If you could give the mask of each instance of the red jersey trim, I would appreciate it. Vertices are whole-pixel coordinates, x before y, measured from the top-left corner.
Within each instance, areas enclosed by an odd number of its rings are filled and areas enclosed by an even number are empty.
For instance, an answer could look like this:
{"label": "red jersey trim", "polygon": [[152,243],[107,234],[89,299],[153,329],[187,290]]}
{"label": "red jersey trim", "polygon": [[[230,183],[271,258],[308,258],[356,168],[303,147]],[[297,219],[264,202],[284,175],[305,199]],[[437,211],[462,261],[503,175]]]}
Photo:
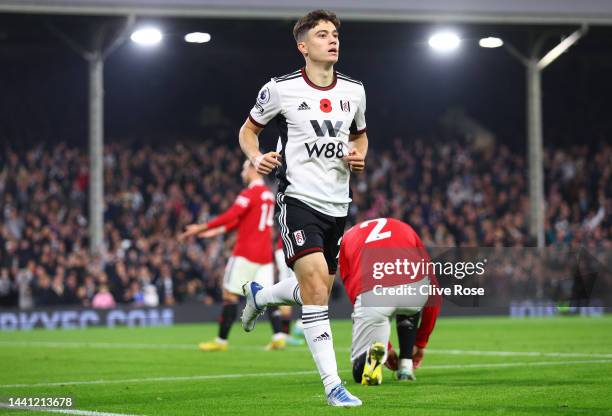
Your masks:
{"label": "red jersey trim", "polygon": [[359,135],[365,133],[367,130],[367,128],[362,128],[364,129],[358,130],[358,131],[354,133],[350,133],[350,135]]}
{"label": "red jersey trim", "polygon": [[252,123],[261,128],[265,128],[267,126],[257,122],[249,113],[248,118]]}
{"label": "red jersey trim", "polygon": [[305,68],[301,68],[301,73],[303,78],[308,85],[313,88],[319,90],[323,91],[327,91],[332,89],[336,86],[337,80],[337,75],[335,70],[334,72],[333,79],[332,83],[328,86],[324,87],[319,86],[313,83],[308,77],[306,73]]}

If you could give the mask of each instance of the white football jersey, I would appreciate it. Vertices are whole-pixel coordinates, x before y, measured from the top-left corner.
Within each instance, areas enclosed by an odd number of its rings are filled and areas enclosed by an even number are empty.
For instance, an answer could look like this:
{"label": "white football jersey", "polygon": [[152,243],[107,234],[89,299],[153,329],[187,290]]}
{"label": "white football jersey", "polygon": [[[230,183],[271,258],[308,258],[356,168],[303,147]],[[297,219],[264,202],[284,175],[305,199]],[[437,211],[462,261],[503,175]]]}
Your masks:
{"label": "white football jersey", "polygon": [[366,103],[365,91],[362,83],[335,71],[332,84],[327,87],[320,87],[310,82],[303,68],[290,74],[271,79],[260,91],[248,118],[259,127],[265,127],[272,119],[276,118],[280,134],[279,141],[282,158],[282,166],[278,169],[279,191],[286,195],[300,200],[320,212],[335,217],[343,217],[347,215],[350,201],[349,188],[350,171],[347,163],[341,159],[348,153],[349,134],[359,134],[366,131],[365,115]]}

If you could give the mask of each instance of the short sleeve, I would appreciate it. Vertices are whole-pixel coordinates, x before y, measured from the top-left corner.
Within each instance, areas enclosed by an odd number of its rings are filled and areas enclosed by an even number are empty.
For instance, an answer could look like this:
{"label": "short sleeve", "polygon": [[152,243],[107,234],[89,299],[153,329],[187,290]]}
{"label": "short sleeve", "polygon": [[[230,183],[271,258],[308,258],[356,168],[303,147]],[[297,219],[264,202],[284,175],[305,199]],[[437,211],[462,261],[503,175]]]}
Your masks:
{"label": "short sleeve", "polygon": [[235,221],[239,221],[243,214],[245,213],[249,206],[251,201],[251,195],[248,187],[239,194],[230,208],[222,214],[207,223],[209,229],[215,228],[223,225],[227,227],[229,225],[235,227],[233,223]]}
{"label": "short sleeve", "polygon": [[365,89],[362,88],[362,97],[360,102],[357,108],[353,121],[350,127],[350,134],[361,134],[366,132],[366,121],[365,117],[366,107],[366,100]]}
{"label": "short sleeve", "polygon": [[251,201],[251,196],[250,191],[249,193],[250,188],[246,188],[237,196],[234,202],[234,204],[239,206],[245,209],[248,208],[249,205]]}
{"label": "short sleeve", "polygon": [[270,120],[277,116],[280,111],[280,98],[277,89],[276,81],[271,80],[260,89],[255,104],[249,114],[249,119],[256,125],[262,128],[266,126]]}

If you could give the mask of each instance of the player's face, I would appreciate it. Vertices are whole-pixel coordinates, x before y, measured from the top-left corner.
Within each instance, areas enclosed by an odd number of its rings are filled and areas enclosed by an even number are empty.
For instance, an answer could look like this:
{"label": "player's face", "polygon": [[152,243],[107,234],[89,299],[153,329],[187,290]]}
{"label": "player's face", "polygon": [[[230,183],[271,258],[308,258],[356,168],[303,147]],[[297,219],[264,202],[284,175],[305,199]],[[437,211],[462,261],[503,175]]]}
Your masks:
{"label": "player's face", "polygon": [[309,59],[313,61],[334,64],[338,61],[339,55],[339,35],[334,24],[328,21],[320,21],[315,27],[309,30],[305,40],[300,44],[304,44],[299,50],[308,55]]}

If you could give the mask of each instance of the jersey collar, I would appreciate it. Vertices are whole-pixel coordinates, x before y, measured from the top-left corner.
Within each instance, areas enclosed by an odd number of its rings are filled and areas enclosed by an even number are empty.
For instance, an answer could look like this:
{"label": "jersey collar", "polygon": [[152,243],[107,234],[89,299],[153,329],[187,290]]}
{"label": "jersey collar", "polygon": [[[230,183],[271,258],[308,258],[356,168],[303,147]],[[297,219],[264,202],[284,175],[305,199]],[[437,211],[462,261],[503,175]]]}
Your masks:
{"label": "jersey collar", "polygon": [[251,188],[255,186],[262,185],[264,185],[265,184],[263,179],[257,179],[249,183],[248,187]]}
{"label": "jersey collar", "polygon": [[300,71],[305,82],[311,87],[318,90],[325,91],[332,90],[330,89],[334,88],[337,82],[337,74],[335,70],[334,69],[333,79],[332,83],[328,86],[324,87],[321,87],[315,84],[309,79],[307,75],[304,66]]}

